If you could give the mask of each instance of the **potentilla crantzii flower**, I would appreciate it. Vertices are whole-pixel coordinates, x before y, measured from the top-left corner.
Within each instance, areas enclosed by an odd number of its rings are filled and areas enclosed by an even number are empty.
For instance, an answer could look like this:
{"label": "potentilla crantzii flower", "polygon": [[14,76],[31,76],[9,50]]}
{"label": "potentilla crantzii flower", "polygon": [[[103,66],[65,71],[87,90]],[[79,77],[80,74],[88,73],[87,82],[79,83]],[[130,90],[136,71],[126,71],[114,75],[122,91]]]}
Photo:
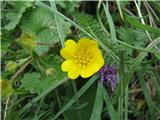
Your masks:
{"label": "potentilla crantzii flower", "polygon": [[81,38],[78,42],[78,43],[72,40],[67,40],[65,43],[65,47],[61,49],[60,53],[63,58],[66,59],[62,64],[61,69],[62,67],[62,71],[67,72],[68,72],[68,77],[72,79],[76,79],[79,75],[84,78],[88,78],[89,77],[98,71],[104,64],[104,60],[101,52],[99,48],[98,49],[98,44],[96,41],[87,39],[88,38]]}
{"label": "potentilla crantzii flower", "polygon": [[108,85],[108,83],[111,87],[111,88],[113,92],[117,83],[117,69],[115,67],[107,66],[109,65],[104,65],[100,70],[99,72],[101,76],[101,81],[104,85]]}

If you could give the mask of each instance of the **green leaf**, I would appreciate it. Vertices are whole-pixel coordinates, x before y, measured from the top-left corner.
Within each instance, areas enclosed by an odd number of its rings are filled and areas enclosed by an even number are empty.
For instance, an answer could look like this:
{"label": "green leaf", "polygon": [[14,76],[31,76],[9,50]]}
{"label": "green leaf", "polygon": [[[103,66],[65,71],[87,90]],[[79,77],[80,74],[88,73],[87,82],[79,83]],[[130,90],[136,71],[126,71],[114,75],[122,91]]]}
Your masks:
{"label": "green leaf", "polygon": [[[79,99],[78,97],[78,102],[76,102],[67,109],[64,113],[66,117],[67,120],[89,120],[91,116],[92,111],[95,97],[96,95],[95,90],[96,92],[96,88],[95,85],[97,84],[93,84]],[[68,86],[70,88],[67,88],[66,97],[69,98],[65,101],[68,102],[68,99],[71,99],[74,94],[73,92],[73,88]],[[78,87],[78,84],[77,85]]]}
{"label": "green leaf", "polygon": [[[134,64],[132,66],[132,70],[127,73],[124,78],[122,82],[123,82],[123,91],[119,90],[121,89],[120,86],[121,85],[118,85],[115,92],[115,96],[113,98],[113,104],[117,103],[117,100],[119,96],[121,93],[119,92],[124,92],[126,87],[129,83],[129,82],[131,79],[135,71],[136,71],[140,64],[147,54],[146,52],[140,52],[135,59],[132,64]],[[144,49],[149,50],[150,50],[156,45],[160,43],[160,37],[157,38],[153,41]]]}
{"label": "green leaf", "polygon": [[[134,30],[130,28],[126,27],[121,27],[117,29],[118,35],[119,33],[119,38],[124,42],[134,46],[138,48],[138,47],[140,48],[145,47],[145,46],[149,39],[148,38],[145,32],[143,31],[138,30]],[[128,48],[124,47],[126,48],[124,48],[126,52],[128,55],[132,55],[134,49]]]}
{"label": "green leaf", "polygon": [[[2,32],[1,35],[1,52],[2,56],[8,51],[10,51],[9,48],[13,42],[13,39],[11,35],[11,31],[9,31],[2,29],[1,32]],[[3,43],[3,47],[2,45]]]}
{"label": "green leaf", "polygon": [[125,111],[124,114],[124,119],[127,120],[128,118],[128,105],[129,107],[128,103],[129,105],[128,98],[128,90],[129,92],[128,88],[128,84],[125,90],[124,103],[124,107]]}
{"label": "green leaf", "polygon": [[[64,36],[63,38],[64,35],[61,22],[59,16],[58,18],[54,12],[53,12],[55,19],[55,21],[59,35],[59,38],[61,42],[62,46],[63,48],[64,46]],[[56,10],[57,12],[57,8],[56,5],[54,1],[50,1],[50,2],[52,9]]]}
{"label": "green leaf", "polygon": [[117,114],[110,100],[108,93],[102,85],[101,83],[101,85],[103,89],[104,98],[106,105],[107,108],[110,116],[111,120],[117,120]]}
{"label": "green leaf", "polygon": [[94,76],[88,80],[86,84],[78,91],[76,95],[72,97],[68,103],[64,105],[62,109],[58,112],[57,113],[54,117],[53,120],[57,119],[58,115],[59,116],[65,111],[75,102],[76,102],[77,98],[78,98],[83,95],[86,91],[94,82],[98,77],[99,76],[94,75],[96,76]]}
{"label": "green leaf", "polygon": [[[58,16],[64,19],[70,23],[71,23],[80,30],[81,30],[82,33],[84,33],[84,35],[89,37],[93,39],[93,40],[97,40],[102,48],[108,53],[106,54],[108,54],[112,57],[118,60],[120,59],[115,55],[115,53],[111,51],[108,47],[103,44],[100,39],[95,36],[95,32],[93,36],[92,33],[90,33],[87,31],[86,30],[87,27],[84,26],[83,28],[77,24],[75,23],[77,22],[75,22],[62,14],[59,12],[54,10],[50,7],[42,2],[36,2],[36,5],[39,6],[40,6],[49,10],[49,11],[53,11],[54,12],[58,15],[60,15]],[[85,19],[87,20],[87,16],[86,18],[82,18],[82,20],[86,20]],[[97,25],[95,24],[94,24],[92,25]]]}
{"label": "green leaf", "polygon": [[117,4],[120,15],[123,21],[123,14],[121,6],[121,1],[120,0],[116,0],[116,4]]}
{"label": "green leaf", "polygon": [[[154,54],[157,59],[160,60],[160,54],[158,53],[156,54]],[[151,49],[156,52],[157,52],[157,49],[155,48]],[[159,46],[160,44],[158,44],[156,45],[160,48]]]}
{"label": "green leaf", "polygon": [[141,47],[145,47],[145,45],[148,41],[148,38],[145,32],[143,31],[138,30],[134,30],[130,28],[126,27],[121,27],[117,29],[118,35],[119,33],[119,38],[123,41],[134,46]]}
{"label": "green leaf", "polygon": [[32,2],[28,2],[16,1],[12,2],[14,1],[8,3],[13,7],[11,11],[13,12],[9,12],[6,14],[6,18],[10,21],[9,22],[6,26],[5,24],[5,29],[10,30],[14,29],[19,22],[23,14],[26,10],[28,8],[32,6],[33,4]]}
{"label": "green leaf", "polygon": [[[66,74],[65,73],[61,71],[61,66],[60,68],[61,63],[60,61],[60,57],[56,56],[54,56],[54,59],[52,56],[52,62],[51,62],[52,64],[51,65],[54,70],[54,74],[53,75],[49,75],[47,76],[36,72],[28,73],[25,74],[21,81],[24,88],[32,93],[36,93],[40,94],[44,91],[48,89],[48,87],[52,86],[58,82],[60,80],[64,78]],[[50,60],[50,57],[49,58]]]}
{"label": "green leaf", "polygon": [[41,93],[31,101],[33,102],[31,103],[26,104],[22,109],[21,108],[20,114],[24,114],[24,112],[28,110],[33,104],[31,104],[39,101],[39,100],[43,98],[49,93],[57,87],[66,82],[67,80],[68,82],[68,78],[64,77],[66,78],[64,78],[60,80],[55,81],[52,85],[49,86],[51,87],[49,87],[44,91]]}
{"label": "green leaf", "polygon": [[158,94],[158,95],[160,99],[160,83],[157,81],[159,80],[156,76],[156,72],[154,71],[148,71],[147,75],[148,74],[149,74],[155,88]]}
{"label": "green leaf", "polygon": [[26,73],[21,81],[23,86],[26,90],[28,90],[32,93],[38,92],[39,88],[39,86],[41,82],[39,79],[40,79],[40,74],[36,73]]}
{"label": "green leaf", "polygon": [[[76,20],[81,27],[86,31],[96,38],[96,39],[99,43],[102,48],[106,51],[106,53],[114,58],[120,59],[115,55],[116,54],[112,51],[114,50],[118,47],[117,46],[113,41],[109,39],[109,35],[108,37],[107,35],[104,31],[99,22],[96,20],[91,16],[83,13],[78,13],[78,12],[75,14]],[[86,33],[80,31],[80,37],[86,37]]]}
{"label": "green leaf", "polygon": [[115,27],[114,24],[112,17],[108,9],[108,3],[106,7],[104,4],[102,4],[106,15],[106,17],[108,21],[111,35],[113,41],[116,41],[117,40]]}
{"label": "green leaf", "polygon": [[[104,42],[107,40],[105,39],[109,37],[104,33],[102,28],[100,24],[99,24],[97,20],[96,20],[90,15],[83,13],[76,12],[78,13],[75,14],[76,20],[81,27],[86,31],[96,38],[99,39]],[[82,32],[80,32],[81,37],[85,37],[87,35]]]}
{"label": "green leaf", "polygon": [[134,18],[129,16],[126,14],[125,15],[125,20],[132,25],[137,28],[144,30],[148,30],[150,32],[155,33],[159,35],[160,35],[160,29],[156,28],[154,28],[148,25],[144,25],[139,22]]}
{"label": "green leaf", "polygon": [[77,1],[71,0],[67,0],[69,1],[56,1],[56,4],[60,5],[64,10],[65,8],[66,13],[71,14],[75,11],[75,8],[79,7],[79,1],[81,0],[75,0]]}
{"label": "green leaf", "polygon": [[156,119],[155,115],[156,117],[155,113],[153,105],[154,106],[150,93],[149,95],[149,89],[148,91],[147,86],[145,82],[143,76],[142,78],[142,73],[140,72],[136,72],[138,73],[139,81],[141,85],[145,98],[150,112],[151,119],[155,119],[154,120]]}
{"label": "green leaf", "polygon": [[96,98],[96,91],[95,93],[96,89],[95,84],[93,84],[93,85],[89,87],[89,88],[80,98],[80,103],[83,104],[79,107],[81,107],[80,111],[81,115],[80,113],[81,117],[81,120],[89,120],[91,117],[93,107],[95,96]]}
{"label": "green leaf", "polygon": [[[23,18],[23,22],[21,26],[22,30],[23,33],[32,34],[34,34],[36,37],[37,42],[42,43],[46,43],[52,45],[54,43],[59,41],[59,34],[57,30],[57,26],[55,21],[54,18],[54,13],[53,15],[52,11],[45,9],[46,8],[36,7],[31,13],[27,15]],[[61,24],[62,28],[64,35],[63,33],[62,39],[66,39],[65,38],[70,32],[70,28],[71,24],[67,22],[63,19],[58,17],[58,20]],[[45,45],[46,46],[38,45],[40,46],[36,46],[35,50],[39,55],[49,50],[49,46]]]}
{"label": "green leaf", "polygon": [[92,112],[91,118],[89,119],[94,120],[101,120],[101,114],[103,106],[103,88],[100,82],[98,82],[98,84],[96,96],[93,109]]}

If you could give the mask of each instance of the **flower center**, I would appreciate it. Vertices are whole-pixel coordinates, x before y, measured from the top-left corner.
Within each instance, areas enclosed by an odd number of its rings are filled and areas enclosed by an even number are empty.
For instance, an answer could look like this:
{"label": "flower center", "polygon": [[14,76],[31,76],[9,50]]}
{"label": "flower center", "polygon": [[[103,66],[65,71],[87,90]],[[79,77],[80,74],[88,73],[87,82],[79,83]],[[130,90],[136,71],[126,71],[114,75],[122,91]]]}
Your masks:
{"label": "flower center", "polygon": [[90,51],[86,50],[80,50],[76,56],[75,57],[75,62],[79,64],[81,67],[85,67],[92,62],[92,55]]}

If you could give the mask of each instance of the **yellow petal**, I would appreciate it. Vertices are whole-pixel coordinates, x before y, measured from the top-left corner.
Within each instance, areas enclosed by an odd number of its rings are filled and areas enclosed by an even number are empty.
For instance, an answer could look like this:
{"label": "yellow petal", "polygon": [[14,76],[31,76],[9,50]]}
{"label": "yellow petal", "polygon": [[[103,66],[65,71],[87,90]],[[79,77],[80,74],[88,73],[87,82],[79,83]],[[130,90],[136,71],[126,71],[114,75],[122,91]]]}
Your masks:
{"label": "yellow petal", "polygon": [[98,44],[95,40],[91,40],[86,38],[81,38],[78,42],[78,47],[85,49],[92,48],[93,47],[98,48]]}
{"label": "yellow petal", "polygon": [[63,62],[61,68],[62,66],[62,71],[67,72],[68,72],[68,77],[71,79],[76,79],[80,74],[80,68],[74,61],[67,59],[69,60],[66,60]]}
{"label": "yellow petal", "polygon": [[93,49],[92,53],[93,57],[92,55],[93,59],[92,57],[94,63],[95,63],[100,67],[102,67],[104,64],[104,59],[100,50],[101,49],[95,49],[97,48]]}
{"label": "yellow petal", "polygon": [[77,43],[76,45],[75,41],[71,40],[67,40],[65,43],[65,47],[61,49],[60,53],[63,58],[68,59],[73,59],[77,49]]}
{"label": "yellow petal", "polygon": [[99,71],[100,68],[104,65],[104,61],[101,51],[97,48],[93,49],[92,50],[92,56],[93,54],[92,59],[93,61],[87,66],[82,69],[81,71],[81,75],[83,78],[87,78],[91,76],[95,73]]}
{"label": "yellow petal", "polygon": [[100,69],[99,65],[95,64],[97,63],[93,63],[91,64],[86,67],[82,68],[81,72],[81,76],[84,78],[87,78],[91,76],[95,73]]}

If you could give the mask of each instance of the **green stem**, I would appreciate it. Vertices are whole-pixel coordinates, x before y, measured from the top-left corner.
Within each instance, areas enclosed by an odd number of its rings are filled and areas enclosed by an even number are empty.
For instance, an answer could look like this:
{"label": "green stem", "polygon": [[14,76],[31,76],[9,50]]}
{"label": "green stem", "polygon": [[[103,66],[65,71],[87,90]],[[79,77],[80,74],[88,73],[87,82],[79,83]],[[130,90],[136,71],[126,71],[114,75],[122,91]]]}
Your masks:
{"label": "green stem", "polygon": [[11,80],[13,80],[17,78],[24,70],[32,61],[33,59],[32,58],[30,59],[17,71],[11,78]]}
{"label": "green stem", "polygon": [[118,42],[119,43],[127,47],[141,51],[145,52],[149,52],[154,54],[158,54],[158,52],[153,52],[155,51],[144,49],[146,48],[141,48],[134,46],[131,45],[119,40],[117,40]]}
{"label": "green stem", "polygon": [[[77,99],[77,105],[81,104],[80,103],[79,99],[77,95],[77,89],[76,84],[74,80],[71,81],[74,92],[75,95]],[[81,113],[79,109],[78,112],[79,120],[81,120]]]}
{"label": "green stem", "polygon": [[4,120],[6,120],[7,113],[9,101],[10,99],[10,97],[8,97],[6,101],[6,104],[4,114]]}
{"label": "green stem", "polygon": [[[61,110],[62,106],[59,95],[56,87],[55,91],[58,104]],[[65,120],[66,120],[66,117],[64,113],[63,114]]]}
{"label": "green stem", "polygon": [[125,91],[125,120],[128,120],[128,86],[127,84]]}

